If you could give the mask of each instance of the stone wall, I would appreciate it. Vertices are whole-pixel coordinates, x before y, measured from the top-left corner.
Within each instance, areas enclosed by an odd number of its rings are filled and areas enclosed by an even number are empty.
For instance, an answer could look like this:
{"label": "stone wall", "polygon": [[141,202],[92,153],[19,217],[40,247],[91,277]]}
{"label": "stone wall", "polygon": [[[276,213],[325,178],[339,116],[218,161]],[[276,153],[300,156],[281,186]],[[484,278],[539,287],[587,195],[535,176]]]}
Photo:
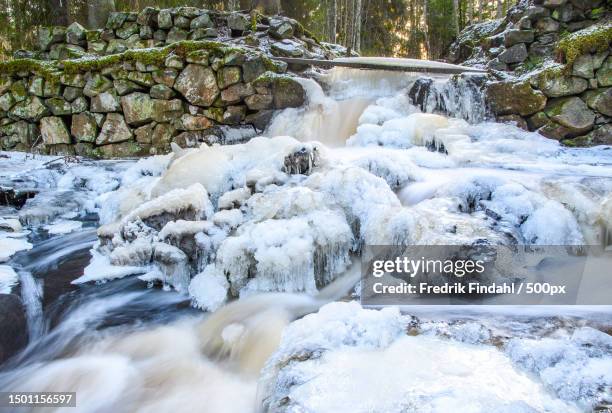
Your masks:
{"label": "stone wall", "polygon": [[280,16],[270,17],[255,13],[251,14],[236,12],[231,13],[187,7],[160,10],[148,7],[139,13],[111,12],[104,30],[87,30],[77,22],[67,27],[43,27],[38,30],[37,53],[21,52],[22,57],[31,57],[43,59],[60,59],[80,57],[87,54],[102,55],[121,53],[129,49],[139,49],[153,47],[160,47],[185,40],[216,40],[235,45],[256,47],[274,56],[318,58],[329,58],[342,51],[335,45],[321,43],[295,20]]}
{"label": "stone wall", "polygon": [[504,19],[475,25],[464,30],[452,46],[449,58],[454,62],[488,68],[498,80],[487,85],[486,99],[498,120],[513,122],[524,128],[558,140],[568,145],[581,145],[612,144],[612,59],[611,55],[612,25],[610,10],[603,0],[530,0],[521,2],[511,9]]}
{"label": "stone wall", "polygon": [[[96,157],[137,156],[168,152],[171,141],[186,147],[215,142],[226,143],[233,139],[252,136],[266,126],[274,110],[303,105],[305,96],[303,87],[293,78],[285,73],[287,65],[270,59],[260,51],[208,41],[180,41],[161,48],[128,51],[103,57],[53,61],[18,59],[0,64],[0,147],[5,150],[33,150],[55,154],[74,154]],[[233,126],[229,134],[227,126]]]}

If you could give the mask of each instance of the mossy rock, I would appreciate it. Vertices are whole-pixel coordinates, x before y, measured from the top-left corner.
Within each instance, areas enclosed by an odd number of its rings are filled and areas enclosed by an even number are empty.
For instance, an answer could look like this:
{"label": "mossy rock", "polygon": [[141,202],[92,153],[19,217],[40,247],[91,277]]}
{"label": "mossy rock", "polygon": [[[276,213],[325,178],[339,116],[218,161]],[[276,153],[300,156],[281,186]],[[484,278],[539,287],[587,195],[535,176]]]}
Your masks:
{"label": "mossy rock", "polygon": [[612,22],[608,21],[595,26],[591,26],[579,31],[570,34],[563,37],[558,43],[557,50],[564,58],[568,68],[571,68],[574,62],[579,56],[590,53],[602,52],[608,49],[612,40]]}
{"label": "mossy rock", "polygon": [[533,89],[528,82],[512,82],[502,81],[489,84],[486,90],[486,98],[493,112],[498,116],[503,115],[518,114],[522,116],[526,116],[531,115],[544,109],[547,99],[545,95],[540,91]]}

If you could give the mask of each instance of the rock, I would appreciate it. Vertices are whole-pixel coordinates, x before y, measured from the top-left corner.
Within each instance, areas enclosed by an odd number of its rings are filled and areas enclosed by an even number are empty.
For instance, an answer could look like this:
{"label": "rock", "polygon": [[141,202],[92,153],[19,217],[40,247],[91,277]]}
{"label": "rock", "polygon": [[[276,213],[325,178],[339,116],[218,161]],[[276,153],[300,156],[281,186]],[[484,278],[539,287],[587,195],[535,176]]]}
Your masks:
{"label": "rock", "polygon": [[145,144],[151,144],[152,140],[152,136],[155,125],[155,123],[150,123],[135,129],[134,134],[137,142]]}
{"label": "rock", "polygon": [[[9,112],[11,116],[26,120],[32,122],[36,122],[48,113],[47,109],[40,100],[39,98],[34,96],[35,97],[29,97],[14,105]],[[13,97],[15,96],[13,93]]]}
{"label": "rock", "polygon": [[551,11],[546,8],[539,6],[529,6],[525,11],[525,17],[529,18],[532,22],[538,19],[550,16],[550,12]]}
{"label": "rock", "polygon": [[72,113],[78,113],[89,110],[89,105],[87,99],[84,97],[78,97],[73,101],[71,105],[71,109]]}
{"label": "rock", "polygon": [[63,42],[65,38],[66,33],[66,29],[62,27],[40,27],[37,32],[37,36],[38,50],[45,51],[49,50],[50,46],[54,44]]}
{"label": "rock", "polygon": [[143,156],[149,154],[149,150],[148,146],[134,142],[124,142],[118,143],[105,145],[95,148],[102,158],[125,158]]}
{"label": "rock", "polygon": [[216,29],[212,28],[197,28],[193,30],[192,30],[189,36],[190,41],[191,40],[199,40],[207,38],[214,38],[218,36],[218,33]]}
{"label": "rock", "polygon": [[57,97],[55,98],[46,99],[45,103],[46,105],[54,116],[59,116],[70,115],[72,112],[72,108],[70,103],[66,101],[62,98]]}
{"label": "rock", "polygon": [[246,113],[246,107],[242,105],[237,106],[228,106],[225,111],[223,115],[223,123],[229,125],[236,125],[240,123],[245,119]]}
{"label": "rock", "polygon": [[553,19],[549,17],[545,17],[537,20],[534,26],[538,33],[544,33],[559,32],[559,23]]}
{"label": "rock", "polygon": [[272,37],[279,39],[288,39],[294,36],[294,30],[292,24],[288,20],[279,18],[274,18],[270,20],[270,25],[269,32]]}
{"label": "rock", "polygon": [[155,99],[154,104],[153,120],[157,122],[170,122],[174,120],[179,118],[184,112],[183,101],[179,99],[167,100],[163,100]]}
{"label": "rock", "polygon": [[171,54],[166,58],[165,62],[165,66],[169,68],[180,69],[184,67],[183,61],[179,56],[172,54]]}
{"label": "rock", "polygon": [[181,41],[186,40],[188,36],[188,32],[177,27],[173,27],[168,33],[166,40],[166,43],[169,44]]}
{"label": "rock", "polygon": [[501,71],[506,71],[508,70],[508,66],[504,63],[500,62],[498,58],[494,58],[487,63],[487,69]]}
{"label": "rock", "polygon": [[132,132],[127,125],[123,116],[117,113],[109,113],[107,116],[100,133],[96,140],[96,144],[101,145],[126,141],[130,140],[132,137]]}
{"label": "rock", "polygon": [[534,30],[507,30],[504,35],[504,44],[506,47],[510,47],[520,43],[530,43],[534,41]]}
{"label": "rock", "polygon": [[187,54],[186,59],[187,63],[194,63],[199,64],[203,66],[208,66],[209,62],[210,53],[206,50],[197,50]]}
{"label": "rock", "polygon": [[529,130],[533,131],[538,129],[542,127],[548,123],[549,119],[545,112],[538,112],[527,119],[527,124],[529,128]]}
{"label": "rock", "polygon": [[553,45],[548,45],[537,41],[530,44],[529,49],[529,55],[534,57],[545,58],[553,55],[554,47]]}
{"label": "rock", "polygon": [[[255,94],[255,91],[253,87],[250,83],[239,83],[228,87],[221,91],[221,101],[225,104],[232,104],[237,103],[250,96]],[[270,104],[271,102],[271,95],[270,97]]]}
{"label": "rock", "polygon": [[[83,75],[81,74],[73,74],[63,73],[60,77],[60,81],[62,85],[81,88],[84,88],[86,81]],[[47,83],[49,82],[44,82]]]}
{"label": "rock", "polygon": [[106,28],[108,29],[115,30],[120,28],[126,21],[128,17],[128,13],[122,12],[110,12],[107,21]]}
{"label": "rock", "polygon": [[287,39],[280,42],[276,42],[271,45],[271,51],[274,55],[278,56],[293,57],[298,57],[303,56],[304,52],[301,45],[294,41]]}
{"label": "rock", "polygon": [[191,21],[190,27],[192,31],[193,30],[203,28],[213,28],[214,26],[213,22],[212,22],[208,13],[205,13],[195,18]]}
{"label": "rock", "polygon": [[597,71],[596,76],[599,86],[604,87],[612,86],[612,56],[609,56],[602,65]]}
{"label": "rock", "polygon": [[112,91],[108,91],[100,94],[91,98],[91,111],[99,113],[114,112],[119,111],[121,108],[117,95]]}
{"label": "rock", "polygon": [[519,114],[523,116],[527,116],[538,112],[544,108],[546,104],[546,96],[541,92],[533,89],[528,82],[519,82],[515,83],[503,81],[501,82],[494,82],[489,85],[486,90],[486,98],[495,114],[500,115]]}
{"label": "rock", "polygon": [[592,55],[593,69],[598,69],[602,66],[605,61],[607,56],[608,56],[609,52],[607,50],[602,52],[598,53]]}
{"label": "rock", "polygon": [[70,136],[62,119],[58,117],[45,117],[40,120],[40,129],[43,141],[46,145],[65,144],[70,144],[71,142]]}
{"label": "rock", "polygon": [[136,21],[138,25],[143,26],[151,26],[157,23],[157,18],[158,10],[152,7],[146,7],[139,13]]}
{"label": "rock", "polygon": [[544,73],[538,77],[537,83],[540,90],[550,97],[559,97],[579,94],[585,91],[588,87],[588,82],[582,78],[572,76],[568,77],[563,75],[552,75]]}
{"label": "rock", "polygon": [[604,89],[599,89],[591,91],[587,91],[584,96],[585,101],[589,107],[607,116],[612,117],[612,86]]}
{"label": "rock", "polygon": [[13,97],[11,93],[5,93],[4,95],[0,96],[0,110],[7,112],[12,108],[15,103],[15,99]]}
{"label": "rock", "polygon": [[84,95],[90,97],[96,96],[101,93],[105,92],[113,87],[113,82],[107,78],[99,74],[95,74],[89,78],[84,87],[83,92]]}
{"label": "rock", "polygon": [[594,70],[593,59],[590,54],[585,54],[587,55],[582,55],[575,59],[573,63],[572,70],[572,75],[581,77],[589,79],[594,77]]}
{"label": "rock", "polygon": [[574,137],[585,133],[591,130],[594,124],[595,115],[579,97],[571,97],[570,98],[554,99],[548,103],[545,111],[549,118],[567,129],[567,131],[563,137]]}
{"label": "rock", "polygon": [[97,123],[95,118],[92,114],[88,112],[84,112],[72,116],[71,133],[79,142],[95,142],[97,135]]}
{"label": "rock", "polygon": [[240,35],[249,28],[249,21],[246,16],[235,12],[230,14],[227,18],[227,23],[228,27],[231,31],[233,36],[238,36]]}
{"label": "rock", "polygon": [[10,77],[6,75],[0,75],[0,94],[2,94],[6,92],[11,87],[12,83],[12,81]]}
{"label": "rock", "polygon": [[519,115],[505,115],[497,118],[498,122],[508,123],[512,124],[520,128],[525,130],[529,130],[527,122]]}
{"label": "rock", "polygon": [[247,59],[242,65],[243,78],[244,82],[251,82],[267,71],[267,66],[265,61],[263,57],[259,56],[255,56]]}
{"label": "rock", "polygon": [[133,22],[132,23],[128,23],[124,24],[121,28],[116,30],[116,36],[121,39],[127,39],[131,37],[131,36],[139,33],[140,29],[137,23]]}
{"label": "rock", "polygon": [[536,131],[547,138],[558,140],[561,140],[565,138],[569,135],[569,130],[563,126],[551,120],[545,125]]}
{"label": "rock", "polygon": [[152,136],[152,145],[156,148],[163,153],[164,152],[168,152],[170,148],[170,144],[173,136],[176,131],[174,127],[168,123],[160,123],[155,126]]}
{"label": "rock", "polygon": [[176,28],[185,29],[189,29],[191,20],[189,18],[182,16],[176,16],[174,19],[174,25]]}
{"label": "rock", "polygon": [[566,0],[543,0],[542,5],[543,6],[549,8],[556,8],[566,3]]}
{"label": "rock", "polygon": [[66,87],[64,90],[63,95],[64,99],[71,102],[75,100],[77,98],[83,96],[83,89],[79,88],[70,87]]}
{"label": "rock", "polygon": [[115,90],[119,96],[122,96],[134,92],[140,91],[144,91],[144,87],[132,81],[125,79],[118,79],[113,81],[113,85]]}
{"label": "rock", "polygon": [[134,71],[130,71],[128,74],[127,79],[133,82],[142,86],[149,87],[153,86],[154,85],[154,81],[151,73],[146,73]]}
{"label": "rock", "polygon": [[588,140],[590,144],[595,145],[612,145],[612,124],[608,123],[603,125],[586,135],[586,139]]}
{"label": "rock", "polygon": [[28,342],[28,337],[27,322],[24,308],[21,301],[17,295],[11,294],[0,294],[0,329],[3,333],[0,337],[0,365],[26,346]]}
{"label": "rock", "polygon": [[204,116],[197,116],[185,114],[180,118],[180,128],[178,129],[189,131],[203,130],[208,129],[213,126],[212,122],[208,118]]}
{"label": "rock", "polygon": [[220,69],[217,73],[217,83],[220,89],[224,89],[230,86],[240,82],[241,78],[241,71],[240,67],[232,66],[228,67],[224,67]]}
{"label": "rock", "polygon": [[520,43],[513,46],[507,49],[498,56],[499,61],[507,64],[524,62],[523,61],[527,58],[528,54],[527,49],[524,43]]}
{"label": "rock", "polygon": [[175,92],[169,87],[165,85],[161,84],[157,84],[150,88],[150,96],[155,99],[162,99],[166,100],[170,99],[175,96]]}
{"label": "rock", "polygon": [[273,96],[269,95],[255,94],[256,95],[249,96],[245,99],[245,103],[250,110],[260,110],[269,109],[273,108]]}
{"label": "rock", "polygon": [[269,89],[272,91],[274,107],[275,109],[279,109],[291,107],[298,107],[303,105],[305,101],[305,94],[304,90],[299,82],[289,76],[283,75],[278,75],[268,72],[261,76],[253,83],[256,90],[265,89]]}
{"label": "rock", "polygon": [[170,68],[168,69],[162,69],[152,72],[153,79],[156,83],[163,84],[169,87],[173,87],[175,82],[176,77],[178,76],[178,72],[175,70]]}
{"label": "rock", "polygon": [[171,10],[167,9],[163,9],[159,11],[157,18],[158,27],[161,29],[169,29],[171,28],[173,24],[172,19]]}
{"label": "rock", "polygon": [[128,124],[134,126],[138,126],[152,121],[153,119],[155,109],[153,99],[146,93],[135,92],[121,97],[121,105],[123,109],[123,113]]}
{"label": "rock", "polygon": [[213,104],[219,94],[219,88],[218,88],[215,75],[211,68],[193,64],[189,64],[180,74],[176,80],[174,88],[186,98],[192,105],[209,106]]}
{"label": "rock", "polygon": [[86,37],[86,30],[83,26],[76,22],[74,22],[68,26],[66,30],[66,42],[75,45],[83,45],[85,41]]}
{"label": "rock", "polygon": [[255,113],[247,115],[244,122],[253,125],[258,131],[262,131],[266,129],[272,118],[274,114],[274,110],[261,110]]}
{"label": "rock", "polygon": [[142,39],[152,39],[154,35],[153,34],[153,29],[149,26],[144,25],[146,26],[141,26],[139,32],[139,38]]}

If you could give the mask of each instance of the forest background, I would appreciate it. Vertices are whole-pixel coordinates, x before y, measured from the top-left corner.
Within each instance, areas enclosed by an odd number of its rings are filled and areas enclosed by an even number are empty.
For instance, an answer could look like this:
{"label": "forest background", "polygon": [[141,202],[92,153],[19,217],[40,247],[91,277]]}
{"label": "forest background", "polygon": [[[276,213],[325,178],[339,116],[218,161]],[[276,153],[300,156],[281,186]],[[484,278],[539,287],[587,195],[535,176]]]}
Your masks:
{"label": "forest background", "polygon": [[37,27],[55,25],[66,26],[75,21],[90,29],[103,27],[105,22],[100,16],[106,16],[108,11],[139,11],[148,6],[159,8],[186,6],[229,11],[258,9],[266,14],[281,14],[298,20],[321,40],[341,44],[366,56],[386,56],[419,58],[436,60],[444,57],[451,43],[462,29],[471,24],[503,17],[515,1],[511,0],[271,0],[0,0],[0,59],[9,58],[16,49],[32,49]]}

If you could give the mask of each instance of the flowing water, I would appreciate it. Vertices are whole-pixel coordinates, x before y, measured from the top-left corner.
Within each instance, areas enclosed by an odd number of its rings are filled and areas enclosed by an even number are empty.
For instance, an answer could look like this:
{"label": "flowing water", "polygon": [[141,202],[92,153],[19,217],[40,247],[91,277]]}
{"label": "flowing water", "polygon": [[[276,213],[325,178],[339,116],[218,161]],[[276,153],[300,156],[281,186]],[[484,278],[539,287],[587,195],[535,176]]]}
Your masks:
{"label": "flowing water", "polygon": [[[0,371],[0,389],[26,391],[77,391],[77,412],[254,412],[258,411],[367,412],[536,412],[585,411],[612,401],[612,338],[612,308],[432,307],[366,310],[353,303],[359,272],[359,250],[364,243],[470,243],[483,238],[496,242],[603,245],[612,226],[612,148],[564,149],[558,143],[508,125],[489,122],[478,83],[470,77],[421,79],[405,73],[334,69],[314,79],[301,79],[309,99],[305,106],[278,113],[264,136],[290,135],[310,152],[306,167],[299,163],[295,170],[312,172],[310,177],[269,178],[265,167],[276,162],[277,147],[259,141],[242,146],[196,150],[140,162],[93,162],[48,170],[41,161],[31,160],[29,170],[13,157],[5,181],[27,174],[41,182],[38,198],[54,207],[41,210],[35,199],[21,211],[6,211],[4,220],[17,215],[30,226],[0,239],[29,239],[35,246],[16,254],[8,263],[19,275],[19,289],[27,317],[30,341],[27,348],[5,363]],[[78,229],[85,216],[78,211],[98,214],[105,233],[117,238],[113,222],[129,222],[130,212],[169,208],[165,203],[145,204],[148,199],[182,187],[181,200],[186,200],[200,183],[212,202],[199,206],[208,220],[233,229],[222,233],[199,220],[196,243],[214,252],[193,259],[168,252],[172,265],[141,264],[136,257],[147,247],[135,242],[117,247],[97,244],[92,222],[84,220],[84,228],[59,236],[52,233]],[[241,186],[264,187],[244,215],[215,210],[238,197]],[[231,274],[256,271],[260,281],[250,277],[218,278],[221,270]],[[255,271],[241,256],[245,244],[254,249]],[[193,280],[188,286],[171,281],[176,271]],[[153,242],[137,225],[131,228],[137,239]],[[487,209],[475,207],[473,199],[480,199]],[[228,294],[242,297],[226,304]]]}

